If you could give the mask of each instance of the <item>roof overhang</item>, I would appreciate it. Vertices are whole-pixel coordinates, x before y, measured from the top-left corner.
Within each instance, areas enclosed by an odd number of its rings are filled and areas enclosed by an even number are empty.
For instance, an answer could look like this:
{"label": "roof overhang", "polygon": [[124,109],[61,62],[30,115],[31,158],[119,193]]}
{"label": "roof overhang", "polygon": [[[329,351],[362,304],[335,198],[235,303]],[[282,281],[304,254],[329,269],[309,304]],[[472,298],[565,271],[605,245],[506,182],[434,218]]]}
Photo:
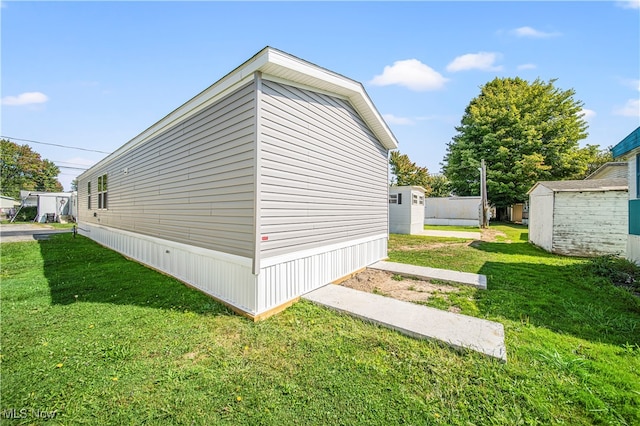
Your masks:
{"label": "roof overhang", "polygon": [[614,158],[618,158],[624,155],[637,148],[640,148],[640,127],[638,127],[612,148],[612,154]]}
{"label": "roof overhang", "polygon": [[343,76],[281,51],[267,46],[247,61],[150,127],[92,167],[103,165],[135,147],[149,140],[212,104],[253,79],[256,72],[262,72],[263,78],[286,82],[313,90],[340,96],[348,100],[373,132],[376,137],[385,148],[389,150],[398,148],[397,140],[369,97],[361,83]]}

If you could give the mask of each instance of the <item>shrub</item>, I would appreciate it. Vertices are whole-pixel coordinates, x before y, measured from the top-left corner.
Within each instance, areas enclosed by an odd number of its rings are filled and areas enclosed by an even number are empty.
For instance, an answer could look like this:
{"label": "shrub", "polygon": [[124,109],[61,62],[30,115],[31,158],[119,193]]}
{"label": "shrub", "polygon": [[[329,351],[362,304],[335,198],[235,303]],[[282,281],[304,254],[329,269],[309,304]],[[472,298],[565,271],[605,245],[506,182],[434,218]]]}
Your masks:
{"label": "shrub", "polygon": [[24,207],[18,212],[16,216],[16,220],[23,221],[32,221],[36,218],[37,214],[37,207],[35,206],[27,206],[29,207]]}
{"label": "shrub", "polygon": [[604,278],[614,285],[622,287],[628,288],[635,292],[640,292],[640,266],[628,260],[618,256],[612,255],[606,255],[591,259],[587,265],[587,269],[592,273],[596,275]]}

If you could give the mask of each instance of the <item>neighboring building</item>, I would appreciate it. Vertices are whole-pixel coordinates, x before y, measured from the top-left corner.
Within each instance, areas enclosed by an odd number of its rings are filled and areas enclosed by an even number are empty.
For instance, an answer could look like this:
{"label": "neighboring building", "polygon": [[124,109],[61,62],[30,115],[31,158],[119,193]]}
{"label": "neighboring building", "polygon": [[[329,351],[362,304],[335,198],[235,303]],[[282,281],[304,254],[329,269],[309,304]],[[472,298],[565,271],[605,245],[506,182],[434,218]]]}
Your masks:
{"label": "neighboring building", "polygon": [[609,162],[604,164],[586,178],[587,179],[597,179],[620,178],[627,178],[628,172],[628,166],[627,162]]}
{"label": "neighboring building", "polygon": [[481,226],[481,210],[482,200],[480,196],[467,196],[465,197],[440,197],[428,198],[425,200],[424,221],[424,225],[447,225],[470,226]]}
{"label": "neighboring building", "polygon": [[526,209],[524,203],[517,203],[507,207],[507,213],[509,222],[520,223],[525,223],[526,215],[525,216]]}
{"label": "neighboring building", "polygon": [[389,189],[389,232],[397,234],[420,234],[424,229],[425,189],[419,186],[391,186]]}
{"label": "neighboring building", "polygon": [[620,142],[612,148],[612,152],[615,159],[627,158],[628,168],[628,183],[629,187],[628,212],[627,255],[628,259],[640,265],[640,127],[638,127]]}
{"label": "neighboring building", "polygon": [[529,242],[553,253],[575,256],[593,256],[611,254],[623,256],[626,250],[627,210],[627,196],[628,188],[626,179],[600,179],[594,180],[546,181],[536,183],[529,192]]}
{"label": "neighboring building", "polygon": [[288,306],[301,295],[354,272],[387,256],[388,226],[388,151],[397,147],[397,141],[360,83],[268,46],[240,66],[78,177],[80,233],[125,255],[175,277],[228,304],[238,312],[257,320]]}
{"label": "neighboring building", "polygon": [[25,207],[37,207],[37,215],[33,222],[59,222],[69,220],[73,220],[76,214],[76,192],[48,192],[20,190],[21,203],[20,208]]}
{"label": "neighboring building", "polygon": [[12,217],[20,203],[14,199],[10,197],[4,196],[0,196],[0,219],[4,220],[8,218]]}

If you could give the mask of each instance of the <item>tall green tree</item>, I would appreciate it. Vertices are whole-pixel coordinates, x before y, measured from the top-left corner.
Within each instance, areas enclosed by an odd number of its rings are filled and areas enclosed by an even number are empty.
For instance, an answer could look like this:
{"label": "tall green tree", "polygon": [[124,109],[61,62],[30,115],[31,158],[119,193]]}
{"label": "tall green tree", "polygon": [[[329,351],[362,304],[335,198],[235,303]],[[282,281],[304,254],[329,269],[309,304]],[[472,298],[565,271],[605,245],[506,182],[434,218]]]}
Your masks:
{"label": "tall green tree", "polygon": [[587,125],[582,113],[583,102],[574,99],[574,90],[562,90],[554,86],[555,80],[545,82],[538,79],[532,82],[517,78],[497,78],[481,87],[481,92],[466,108],[456,135],[448,145],[443,164],[443,172],[449,180],[452,191],[458,195],[478,195],[480,178],[479,168],[481,159],[485,159],[487,166],[487,191],[489,200],[498,207],[505,207],[525,200],[527,191],[539,180],[557,180],[579,178],[585,174],[594,151],[592,147],[580,148],[579,141],[587,137]]}
{"label": "tall green tree", "polygon": [[600,149],[600,147],[596,145],[588,145],[584,151],[587,158],[587,167],[583,175],[577,178],[585,178],[594,172],[603,165],[609,162],[614,161],[612,151],[612,145],[604,149]]}
{"label": "tall green tree", "polygon": [[391,167],[392,177],[392,184],[400,186],[421,186],[426,189],[427,195],[431,192],[431,188],[429,180],[429,173],[426,167],[417,166],[413,161],[412,163],[407,154],[402,154],[398,151],[392,151],[391,153],[389,162]]}
{"label": "tall green tree", "polygon": [[447,197],[451,194],[450,184],[448,180],[445,175],[439,174],[433,174],[429,176],[429,184],[431,188],[431,193],[427,196],[432,197]]}
{"label": "tall green tree", "polygon": [[57,179],[60,170],[52,161],[41,158],[40,154],[34,151],[27,145],[19,145],[3,138],[0,142],[0,194],[18,199],[21,190],[51,191],[55,192],[64,190],[61,184]]}

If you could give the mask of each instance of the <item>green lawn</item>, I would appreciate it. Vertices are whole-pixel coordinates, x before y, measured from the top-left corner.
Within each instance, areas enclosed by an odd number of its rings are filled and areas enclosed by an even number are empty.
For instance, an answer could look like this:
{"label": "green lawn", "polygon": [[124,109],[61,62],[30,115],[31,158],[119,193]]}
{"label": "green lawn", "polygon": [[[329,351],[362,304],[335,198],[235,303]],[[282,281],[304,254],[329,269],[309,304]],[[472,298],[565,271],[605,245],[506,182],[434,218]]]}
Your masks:
{"label": "green lawn", "polygon": [[82,237],[61,234],[40,242],[2,243],[2,297],[1,408],[4,419],[24,408],[25,419],[10,420],[10,424],[33,424],[38,413],[57,410],[53,423],[74,424],[403,424],[482,425],[548,424],[640,424],[640,304],[637,298],[589,273],[584,260],[549,255],[527,244],[523,227],[499,226],[508,236],[499,242],[473,242],[422,237],[391,236],[390,257],[395,261],[484,273],[489,283],[487,291],[467,289],[455,296],[434,301],[439,307],[458,306],[464,313],[504,323],[509,361],[505,364],[473,352],[461,352],[433,342],[420,341],[302,301],[266,321],[254,323],[231,313],[226,307],[171,278],[148,269]]}

